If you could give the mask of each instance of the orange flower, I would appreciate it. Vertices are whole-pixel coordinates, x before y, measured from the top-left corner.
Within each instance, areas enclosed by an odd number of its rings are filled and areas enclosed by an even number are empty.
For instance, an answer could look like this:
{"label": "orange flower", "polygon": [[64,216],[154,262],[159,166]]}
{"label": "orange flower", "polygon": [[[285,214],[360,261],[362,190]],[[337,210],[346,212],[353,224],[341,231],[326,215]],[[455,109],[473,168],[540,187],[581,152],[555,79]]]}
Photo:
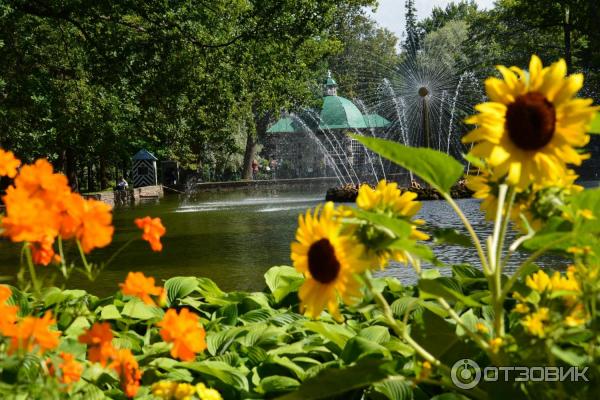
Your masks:
{"label": "orange flower", "polygon": [[113,334],[111,330],[111,325],[105,321],[104,323],[95,323],[90,329],[85,331],[78,339],[80,343],[88,344],[88,360],[92,362],[98,362],[103,366],[105,366],[108,360],[113,357],[115,350],[112,345]]}
{"label": "orange flower", "polygon": [[192,313],[187,309],[183,308],[178,316],[176,309],[171,309],[167,310],[162,321],[157,324],[161,328],[160,334],[164,341],[173,343],[170,354],[174,357],[185,361],[189,361],[195,359],[195,354],[206,349],[205,335],[205,331],[199,322],[198,316]]}
{"label": "orange flower", "polygon": [[14,178],[16,176],[18,167],[21,165],[21,161],[17,159],[11,151],[5,151],[0,148],[0,176],[6,176],[10,178]]}
{"label": "orange flower", "polygon": [[51,164],[45,160],[37,160],[35,164],[22,167],[12,186],[7,189],[7,194],[3,199],[6,205],[6,215],[1,222],[4,229],[4,235],[10,237],[13,242],[29,242],[33,244],[34,256],[38,264],[47,265],[53,258],[53,251],[51,245],[59,234],[65,239],[76,238],[80,241],[84,252],[89,253],[92,249],[108,245],[112,239],[113,232],[111,207],[97,200],[86,200],[78,194],[72,193],[66,177],[59,173],[54,173]]}
{"label": "orange flower", "polygon": [[86,200],[77,194],[72,194],[66,201],[66,210],[65,215],[61,229],[61,235],[67,239],[74,236],[80,241],[85,254],[96,248],[106,247],[112,240],[113,231],[111,207],[105,203],[97,200]]}
{"label": "orange flower", "polygon": [[56,256],[53,246],[54,239],[50,237],[46,237],[43,241],[39,242],[35,242],[30,245],[32,253],[32,257],[34,264],[46,266],[51,262],[60,260],[60,256]]}
{"label": "orange flower", "polygon": [[20,322],[7,332],[7,336],[11,337],[11,345],[9,351],[11,353],[17,350],[24,350],[31,351],[37,346],[40,353],[56,348],[59,343],[60,332],[49,329],[55,322],[50,311],[47,311],[42,318],[30,316],[23,318]]}
{"label": "orange flower", "polygon": [[129,349],[119,349],[115,354],[113,362],[108,366],[116,371],[120,378],[122,388],[126,396],[131,398],[135,396],[140,386],[141,374],[138,363]]}
{"label": "orange flower", "polygon": [[150,296],[151,295],[156,296],[160,296],[163,290],[161,287],[155,286],[155,280],[151,277],[147,277],[141,272],[129,272],[125,281],[125,282],[119,285],[123,294],[137,297],[143,300],[147,304],[156,305]]}
{"label": "orange flower", "polygon": [[0,319],[0,334],[7,336],[9,332],[13,329],[16,322],[17,318],[18,307],[9,305],[6,304],[6,301],[11,297],[12,293],[11,289],[7,286],[3,285],[0,285],[0,316],[2,316]]}
{"label": "orange flower", "polygon": [[60,356],[64,361],[58,366],[62,373],[60,379],[61,383],[67,384],[69,385],[79,380],[83,371],[83,366],[79,362],[75,361],[74,356],[69,353],[61,352]]}
{"label": "orange flower", "polygon": [[2,219],[2,225],[5,231],[4,235],[10,237],[13,242],[43,242],[48,237],[55,238],[58,234],[62,218],[63,208],[63,199],[71,192],[65,175],[53,173],[52,165],[45,160],[37,160],[35,164],[23,166],[14,182],[14,186],[9,187],[3,199],[6,206],[6,215]]}
{"label": "orange flower", "polygon": [[21,188],[10,186],[7,190],[3,200],[6,206],[6,210],[5,215],[2,219],[2,226],[4,229],[4,235],[10,237],[13,242],[40,242],[49,237],[53,238],[57,236],[60,225],[60,215],[56,208],[48,204],[40,196],[31,196],[29,192]]}
{"label": "orange flower", "polygon": [[161,251],[163,246],[159,239],[166,233],[166,228],[162,224],[160,218],[152,218],[148,216],[142,218],[138,218],[134,221],[138,228],[143,230],[142,240],[143,239],[149,242],[153,251]]}

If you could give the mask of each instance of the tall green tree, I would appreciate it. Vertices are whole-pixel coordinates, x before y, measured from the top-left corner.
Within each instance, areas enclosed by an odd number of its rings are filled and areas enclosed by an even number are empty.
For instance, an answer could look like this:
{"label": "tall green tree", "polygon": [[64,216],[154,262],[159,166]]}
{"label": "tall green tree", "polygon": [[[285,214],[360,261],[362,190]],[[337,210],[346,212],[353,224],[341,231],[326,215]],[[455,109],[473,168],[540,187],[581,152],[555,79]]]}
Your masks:
{"label": "tall green tree", "polygon": [[405,51],[412,57],[416,56],[417,53],[420,48],[421,37],[421,33],[418,25],[417,16],[417,12],[414,0],[405,0],[405,23],[406,37],[405,41],[403,45]]}

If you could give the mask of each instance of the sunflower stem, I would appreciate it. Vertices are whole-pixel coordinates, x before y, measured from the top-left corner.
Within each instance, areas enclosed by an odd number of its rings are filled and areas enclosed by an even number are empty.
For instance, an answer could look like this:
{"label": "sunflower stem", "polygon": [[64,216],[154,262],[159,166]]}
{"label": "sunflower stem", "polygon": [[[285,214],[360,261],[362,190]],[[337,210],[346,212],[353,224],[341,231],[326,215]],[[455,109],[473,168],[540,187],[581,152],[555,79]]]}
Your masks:
{"label": "sunflower stem", "polygon": [[410,308],[405,315],[405,320],[402,327],[395,318],[392,310],[389,304],[383,295],[374,288],[372,284],[370,276],[365,276],[365,281],[369,290],[374,297],[377,303],[381,308],[388,324],[399,338],[403,338],[421,357],[435,366],[448,373],[450,372],[449,368],[443,364],[436,358],[413,339],[406,330],[406,321]]}
{"label": "sunflower stem", "polygon": [[448,193],[444,192],[440,192],[441,194],[458,216],[467,230],[470,236],[477,251],[483,269],[486,274],[490,274],[491,271],[486,258],[485,253],[481,244],[480,240],[471,224],[455,201]]}
{"label": "sunflower stem", "polygon": [[501,275],[502,271],[503,262],[502,258],[502,254],[505,240],[510,220],[510,213],[514,204],[516,193],[515,187],[511,186],[508,190],[507,196],[506,197],[508,200],[505,207],[503,219],[499,235],[496,252],[496,258],[497,262],[496,269],[499,270],[498,274]]}
{"label": "sunflower stem", "polygon": [[500,240],[500,236],[503,223],[503,214],[507,191],[508,191],[508,186],[505,184],[501,184],[499,187],[498,201],[497,205],[496,216],[494,225],[494,229],[491,242],[491,246],[488,246],[488,250],[489,254],[491,271],[495,273],[498,268],[498,261],[499,257],[497,253],[502,252],[498,250]]}
{"label": "sunflower stem", "polygon": [[437,300],[443,308],[447,311],[451,318],[455,320],[457,324],[465,331],[470,338],[478,344],[481,348],[487,352],[490,347],[488,343],[479,335],[475,332],[468,328],[464,323],[460,317],[452,307],[448,303],[444,298],[438,297]]}

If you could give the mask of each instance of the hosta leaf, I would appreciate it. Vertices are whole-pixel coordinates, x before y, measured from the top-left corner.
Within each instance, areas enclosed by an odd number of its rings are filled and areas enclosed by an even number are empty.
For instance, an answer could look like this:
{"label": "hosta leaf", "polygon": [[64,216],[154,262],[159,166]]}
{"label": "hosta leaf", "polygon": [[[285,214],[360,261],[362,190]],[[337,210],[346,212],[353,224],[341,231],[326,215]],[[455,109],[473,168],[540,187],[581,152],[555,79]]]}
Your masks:
{"label": "hosta leaf", "polygon": [[374,384],[372,388],[373,391],[382,394],[386,398],[390,400],[412,400],[413,396],[412,384],[402,377],[393,377]]}
{"label": "hosta leaf", "polygon": [[355,336],[348,341],[345,346],[341,355],[342,360],[347,364],[354,362],[364,357],[387,358],[391,357],[389,350],[383,346],[375,342],[359,336]]}
{"label": "hosta leaf", "polygon": [[264,275],[266,283],[270,290],[276,302],[279,303],[290,293],[297,291],[304,281],[303,275],[292,267],[284,266],[276,266],[270,268]]}
{"label": "hosta leaf", "polygon": [[396,368],[395,363],[388,361],[381,360],[365,359],[352,366],[342,369],[331,368],[322,370],[318,375],[305,381],[296,391],[278,398],[278,400],[311,400],[331,398],[335,396],[341,395],[355,389],[366,387],[374,383],[382,380],[393,374],[393,370]]}
{"label": "hosta leaf", "polygon": [[304,324],[305,329],[315,332],[334,343],[341,349],[343,349],[349,339],[355,335],[355,333],[349,329],[337,324],[331,324],[320,321],[305,321]]}
{"label": "hosta leaf", "polygon": [[179,363],[178,366],[194,371],[200,374],[212,377],[217,379],[223,383],[234,387],[239,390],[248,391],[249,389],[249,384],[245,375],[236,368],[229,365],[223,362],[217,361],[202,361],[200,362],[187,362]]}
{"label": "hosta leaf", "polygon": [[375,325],[373,326],[367,327],[361,330],[358,335],[378,344],[383,344],[387,343],[390,339],[390,334],[388,328],[383,326]]}
{"label": "hosta leaf", "polygon": [[295,379],[285,376],[271,375],[273,376],[268,376],[261,380],[260,384],[255,390],[259,393],[263,394],[289,392],[294,390],[300,386],[300,382]]}
{"label": "hosta leaf", "polygon": [[175,277],[167,280],[164,285],[164,288],[167,292],[167,305],[170,306],[177,300],[185,297],[192,293],[199,287],[198,283],[198,279],[195,277]]}
{"label": "hosta leaf", "polygon": [[128,317],[134,319],[144,320],[157,319],[162,319],[164,312],[162,309],[155,306],[149,305],[136,298],[134,298],[127,302],[123,308],[121,312],[122,316]]}
{"label": "hosta leaf", "polygon": [[208,332],[206,338],[207,346],[208,350],[211,355],[217,355],[220,351],[224,351],[234,342],[236,338],[249,330],[247,328],[239,327],[235,327],[219,332]]}

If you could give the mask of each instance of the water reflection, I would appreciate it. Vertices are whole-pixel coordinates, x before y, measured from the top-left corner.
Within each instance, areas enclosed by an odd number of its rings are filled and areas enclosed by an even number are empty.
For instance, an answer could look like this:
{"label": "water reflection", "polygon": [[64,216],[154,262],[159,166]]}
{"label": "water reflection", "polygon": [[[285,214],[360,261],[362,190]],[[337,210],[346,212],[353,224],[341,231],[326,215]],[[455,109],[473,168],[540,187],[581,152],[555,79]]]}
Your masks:
{"label": "water reflection", "polygon": [[[81,277],[76,276],[69,282],[69,286],[84,288],[100,295],[113,293],[128,271],[142,271],[160,280],[175,276],[195,275],[210,277],[226,290],[262,290],[264,286],[263,274],[272,265],[290,265],[290,243],[294,237],[299,213],[318,204],[322,198],[322,191],[311,193],[272,193],[268,195],[243,193],[198,194],[193,200],[176,197],[169,197],[160,202],[147,203],[131,208],[117,209],[114,214],[116,232],[114,242],[110,247],[94,252],[92,259],[96,261],[106,260],[115,250],[130,239],[139,237],[139,232],[133,224],[133,218],[149,215],[161,217],[168,233],[163,239],[164,249],[160,254],[151,252],[147,243],[137,240],[110,265],[105,269],[98,280],[92,283]],[[448,205],[441,201],[426,202],[418,216],[433,225],[461,229],[460,222]],[[442,261],[451,264],[470,262],[478,264],[475,251],[456,246],[438,246],[435,251]],[[476,200],[462,200],[458,202],[471,220],[477,232],[488,236],[491,232],[491,225],[482,220]],[[18,256],[18,249],[6,242],[0,242],[0,263],[5,271],[14,274]],[[416,278],[412,269],[399,265],[391,265],[382,274],[398,277],[405,283],[413,283]],[[546,263],[558,266],[565,264],[560,260],[546,259]],[[508,267],[513,268],[518,257]],[[445,274],[449,274],[449,270],[441,270]]]}

